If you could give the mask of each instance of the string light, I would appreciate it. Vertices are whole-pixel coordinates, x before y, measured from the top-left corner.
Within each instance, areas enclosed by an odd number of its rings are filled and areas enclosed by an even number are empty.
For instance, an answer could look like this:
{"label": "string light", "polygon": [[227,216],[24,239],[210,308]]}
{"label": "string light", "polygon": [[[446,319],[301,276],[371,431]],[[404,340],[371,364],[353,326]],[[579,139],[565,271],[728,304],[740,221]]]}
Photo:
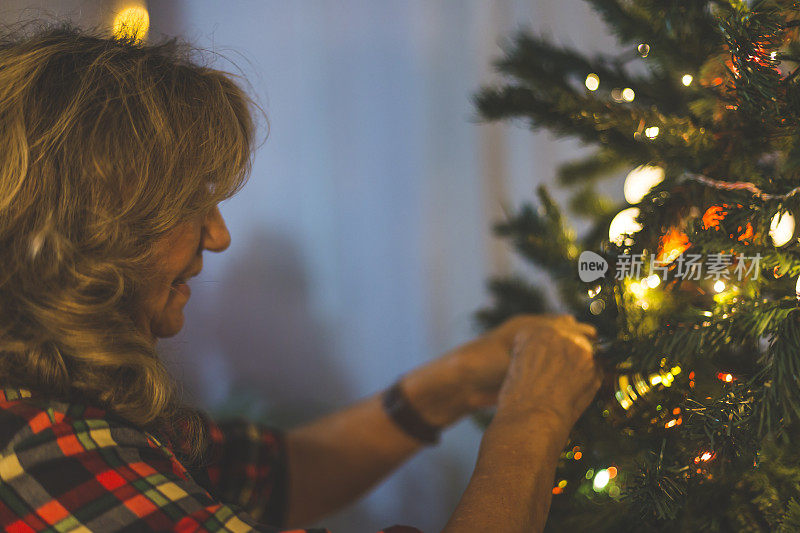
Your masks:
{"label": "string light", "polygon": [[800,193],[800,186],[796,187],[784,194],[773,194],[767,193],[762,190],[753,183],[740,181],[735,182],[715,180],[699,174],[689,173],[684,173],[683,178],[690,181],[698,182],[706,186],[719,190],[736,191],[743,190],[752,194],[762,200],[785,200],[799,193]]}
{"label": "string light", "polygon": [[141,5],[134,5],[125,8],[118,12],[113,21],[112,30],[115,37],[119,39],[130,39],[137,43],[142,42],[146,38],[149,27],[149,15],[147,9]]}
{"label": "string light", "polygon": [[619,389],[615,392],[615,396],[622,408],[626,410],[629,409],[637,398],[637,396],[633,390],[633,387],[629,384],[628,377],[629,376],[623,375],[618,377],[619,385]]}
{"label": "string light", "polygon": [[597,492],[602,491],[608,484],[610,479],[610,475],[607,469],[602,469],[596,473],[593,483],[593,489]]}
{"label": "string light", "polygon": [[781,212],[775,214],[771,220],[769,234],[772,239],[775,246],[780,247],[788,243],[794,235],[795,229],[795,221],[793,215],[788,212]]}
{"label": "string light", "polygon": [[555,494],[561,494],[569,482],[565,479],[563,479],[553,488],[552,493]]}
{"label": "string light", "polygon": [[660,131],[658,126],[653,126],[645,129],[644,134],[650,139],[654,139],[659,135],[659,131]]}
{"label": "string light", "polygon": [[599,86],[599,77],[596,73],[591,73],[586,76],[585,85],[589,91],[593,91],[597,90]]}
{"label": "string light", "polygon": [[642,298],[645,294],[647,289],[646,285],[643,285],[640,281],[635,281],[630,283],[628,290],[638,298]]}
{"label": "string light", "polygon": [[691,246],[687,235],[677,228],[671,228],[661,237],[659,249],[656,258],[658,262],[667,264],[671,263],[675,260],[685,251]]}
{"label": "string light", "polygon": [[693,80],[693,76],[687,73],[686,75],[685,73],[681,79],[683,85],[688,87],[692,84]]}
{"label": "string light", "polygon": [[796,283],[796,295],[799,300],[800,298],[800,275]]}
{"label": "string light", "polygon": [[635,207],[631,207],[623,210],[616,215],[612,220],[609,226],[609,240],[621,246],[628,240],[625,236],[635,234],[644,227],[636,220],[640,213],[639,209]]}
{"label": "string light", "polygon": [[707,451],[694,458],[695,465],[701,462],[708,462],[714,458],[715,457],[715,453]]}
{"label": "string light", "polygon": [[646,43],[642,43],[638,45],[637,50],[642,57],[644,58],[648,56],[650,49],[650,45]]}
{"label": "string light", "polygon": [[[663,369],[658,373],[649,374],[646,378],[638,373],[630,376],[625,374],[618,376],[617,381],[618,385],[615,393],[615,397],[623,409],[628,410],[639,397],[645,395],[654,387],[658,385],[668,388],[673,384],[675,378],[681,371],[681,367],[677,365],[668,370]],[[680,418],[676,424],[683,422]],[[661,406],[657,406],[657,410],[661,410]]]}
{"label": "string light", "polygon": [[650,190],[664,180],[665,176],[665,172],[663,168],[655,165],[640,165],[629,172],[625,180],[623,190],[626,201],[631,204],[638,204]]}
{"label": "string light", "polygon": [[733,374],[721,372],[717,374],[717,378],[721,381],[728,383],[732,382],[734,378],[733,378]]}
{"label": "string light", "polygon": [[726,285],[723,280],[718,280],[714,283],[713,287],[715,292],[720,293],[724,291],[726,287]]}
{"label": "string light", "polygon": [[621,93],[621,96],[624,101],[628,102],[632,102],[635,98],[635,93],[633,89],[629,88],[624,88]]}
{"label": "string light", "polygon": [[658,287],[661,282],[661,278],[656,274],[653,274],[649,276],[644,280],[648,287],[652,289]]}
{"label": "string light", "polygon": [[723,206],[717,205],[708,208],[705,212],[702,217],[703,229],[719,229],[720,223],[724,219],[727,214]]}

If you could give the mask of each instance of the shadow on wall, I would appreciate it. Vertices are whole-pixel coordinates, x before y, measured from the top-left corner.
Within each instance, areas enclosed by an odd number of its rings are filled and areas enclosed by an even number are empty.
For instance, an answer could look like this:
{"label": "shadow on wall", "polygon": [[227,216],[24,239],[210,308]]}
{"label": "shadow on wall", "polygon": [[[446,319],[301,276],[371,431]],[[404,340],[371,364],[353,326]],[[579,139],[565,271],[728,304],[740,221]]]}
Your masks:
{"label": "shadow on wall", "polygon": [[192,285],[193,295],[185,310],[185,327],[178,337],[160,342],[160,348],[173,374],[183,384],[187,398],[218,415],[243,415],[281,426],[291,426],[331,411],[330,400],[348,398],[349,384],[337,361],[330,340],[335,337],[313,314],[308,301],[307,277],[296,247],[284,236],[260,229],[255,231],[238,246],[239,257],[213,280],[204,272]]}
{"label": "shadow on wall", "polygon": [[[185,308],[185,325],[179,336],[159,342],[159,348],[171,372],[182,383],[187,400],[209,410],[217,417],[242,416],[284,428],[308,421],[341,406],[352,398],[351,386],[330,342],[335,336],[313,313],[310,306],[307,276],[297,248],[284,236],[260,228],[237,242],[236,258],[216,275],[210,268],[192,283],[192,298]],[[432,528],[441,527],[442,513],[455,508],[466,475],[460,462],[445,449],[418,455],[396,473],[390,482],[381,484],[369,497],[319,522],[334,531],[371,532],[395,522]]]}

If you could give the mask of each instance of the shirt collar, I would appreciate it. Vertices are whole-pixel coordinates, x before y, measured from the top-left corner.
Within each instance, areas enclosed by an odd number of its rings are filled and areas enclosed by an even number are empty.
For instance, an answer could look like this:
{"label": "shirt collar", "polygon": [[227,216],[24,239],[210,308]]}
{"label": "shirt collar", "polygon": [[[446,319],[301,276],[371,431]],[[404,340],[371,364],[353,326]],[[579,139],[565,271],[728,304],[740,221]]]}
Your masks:
{"label": "shirt collar", "polygon": [[29,389],[18,387],[5,387],[0,389],[0,401],[5,402],[9,402],[18,400],[24,398],[28,398],[32,397],[32,393]]}

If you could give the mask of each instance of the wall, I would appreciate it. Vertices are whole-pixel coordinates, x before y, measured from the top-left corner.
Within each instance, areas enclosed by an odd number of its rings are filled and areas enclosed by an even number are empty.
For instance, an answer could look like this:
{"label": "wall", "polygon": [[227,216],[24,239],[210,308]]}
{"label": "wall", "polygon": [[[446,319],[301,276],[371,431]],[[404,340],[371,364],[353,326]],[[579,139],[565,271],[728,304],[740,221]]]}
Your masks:
{"label": "wall", "polygon": [[[500,53],[499,42],[521,25],[542,29],[564,42],[600,51],[613,43],[589,8],[577,0],[483,2],[479,0],[376,2],[367,0],[286,2],[276,1],[150,0],[151,37],[183,35],[196,44],[223,55],[214,65],[243,74],[270,121],[270,136],[257,152],[252,178],[242,193],[221,206],[234,240],[223,255],[206,254],[204,272],[194,282],[184,332],[160,345],[162,352],[194,401],[218,412],[243,412],[284,426],[306,420],[381,390],[404,372],[474,337],[471,313],[488,302],[483,283],[490,274],[516,269],[528,270],[489,232],[504,203],[514,206],[530,198],[537,183],[550,181],[556,164],[580,150],[573,142],[555,142],[546,134],[533,134],[519,126],[478,124],[470,100],[473,91],[492,78],[489,61]],[[469,419],[447,432],[440,447],[422,452],[358,504],[322,522],[334,532],[369,532],[394,523],[412,524],[432,532],[442,528],[469,479],[481,433]],[[0,10],[0,21],[20,19],[20,8],[34,6],[88,24],[100,19],[109,2],[6,2]]]}

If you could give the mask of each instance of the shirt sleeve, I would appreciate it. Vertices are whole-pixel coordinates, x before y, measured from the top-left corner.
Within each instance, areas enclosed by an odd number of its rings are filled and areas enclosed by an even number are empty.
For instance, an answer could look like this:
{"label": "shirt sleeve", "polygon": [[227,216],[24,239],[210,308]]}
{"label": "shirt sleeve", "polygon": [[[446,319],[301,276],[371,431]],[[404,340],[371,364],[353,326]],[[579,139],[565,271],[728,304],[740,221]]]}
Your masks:
{"label": "shirt sleeve", "polygon": [[[242,419],[215,421],[203,414],[205,426],[209,440],[209,452],[196,477],[207,481],[210,492],[217,494],[222,501],[230,502],[242,507],[256,518],[278,526],[284,525],[288,494],[288,465],[284,431],[274,427]],[[397,524],[378,533],[422,533],[417,528]]]}
{"label": "shirt sleeve", "polygon": [[[106,419],[53,420],[45,411],[41,416],[33,418],[25,429],[13,438],[0,455],[0,523],[5,531],[17,532],[70,531],[136,532],[145,531],[216,532],[251,532],[281,533],[279,528],[260,523],[240,505],[223,503],[198,484],[175,456],[153,436],[130,426]],[[415,528],[386,528],[385,533],[417,533]],[[331,533],[326,529],[293,529],[290,533]],[[265,442],[263,450],[270,450],[272,445]],[[218,481],[225,477],[219,472]]]}
{"label": "shirt sleeve", "polygon": [[240,506],[255,518],[279,526],[284,524],[288,493],[288,477],[286,451],[283,430],[241,419],[235,419],[223,421],[213,421],[207,415],[203,415],[208,442],[208,448],[203,460],[198,465],[190,467],[190,471],[200,483],[221,500]]}

